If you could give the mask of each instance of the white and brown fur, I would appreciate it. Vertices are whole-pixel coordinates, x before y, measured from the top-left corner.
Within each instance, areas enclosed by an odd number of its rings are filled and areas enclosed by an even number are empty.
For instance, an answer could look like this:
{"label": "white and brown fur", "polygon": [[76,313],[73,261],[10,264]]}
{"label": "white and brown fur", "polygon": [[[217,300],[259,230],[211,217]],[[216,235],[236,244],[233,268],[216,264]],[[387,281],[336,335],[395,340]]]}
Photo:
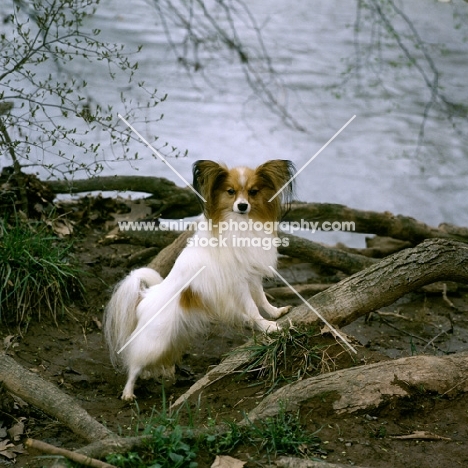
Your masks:
{"label": "white and brown fur", "polygon": [[[174,377],[174,366],[191,341],[202,333],[210,322],[217,321],[233,325],[243,323],[265,332],[270,332],[280,329],[275,320],[288,311],[289,307],[276,308],[269,303],[262,289],[262,277],[272,276],[271,266],[276,268],[277,252],[275,246],[269,249],[247,246],[233,246],[228,242],[227,246],[188,246],[182,251],[169,274],[164,280],[153,269],[143,268],[133,271],[117,286],[105,311],[104,330],[113,365],[124,368],[128,377],[122,396],[124,400],[133,400],[135,382],[140,375]],[[276,231],[261,230],[218,232],[216,226],[222,221],[245,221],[276,222],[281,218],[282,202],[289,202],[293,192],[290,184],[272,202],[267,201],[294,176],[294,166],[289,160],[271,160],[254,169],[246,167],[229,168],[213,161],[201,160],[193,165],[194,186],[207,201],[203,205],[203,220],[212,222],[214,230],[198,230],[193,236],[215,238],[223,235],[233,240],[234,236],[247,237],[276,238]],[[206,267],[184,290],[176,294],[202,267]]]}

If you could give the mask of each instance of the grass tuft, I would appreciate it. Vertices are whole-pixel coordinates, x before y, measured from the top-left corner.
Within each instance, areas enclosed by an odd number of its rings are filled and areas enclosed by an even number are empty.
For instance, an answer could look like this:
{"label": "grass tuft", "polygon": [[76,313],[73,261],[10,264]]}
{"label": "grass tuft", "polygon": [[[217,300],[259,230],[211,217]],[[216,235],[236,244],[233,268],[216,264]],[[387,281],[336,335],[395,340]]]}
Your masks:
{"label": "grass tuft", "polygon": [[312,328],[298,328],[292,326],[283,327],[280,331],[266,335],[255,336],[253,345],[242,349],[242,351],[248,350],[252,356],[251,360],[242,373],[241,377],[247,373],[256,372],[269,387],[269,393],[281,382],[289,382],[298,380],[317,372],[318,368],[321,363],[323,354],[319,346],[310,346],[314,336],[318,333]]}
{"label": "grass tuft", "polygon": [[83,286],[78,277],[81,272],[80,268],[73,263],[71,255],[72,242],[52,236],[47,228],[41,225],[35,229],[30,225],[17,223],[10,227],[4,222],[0,221],[0,322],[15,322],[19,325],[24,325],[34,316],[40,319],[42,314],[50,316],[56,323],[57,316],[66,310],[66,305],[74,295],[83,293]]}
{"label": "grass tuft", "polygon": [[259,454],[265,455],[269,458],[285,454],[305,458],[326,453],[320,446],[321,441],[315,433],[308,432],[300,422],[299,412],[295,414],[288,413],[282,409],[278,415],[253,423],[247,419],[240,425],[232,422],[227,425],[228,429],[218,433],[205,435],[202,444],[212,454],[223,454],[232,452],[237,447],[242,446],[242,450],[252,451],[252,447]]}
{"label": "grass tuft", "polygon": [[296,414],[288,413],[281,409],[278,415],[255,423],[249,423],[246,430],[246,437],[250,445],[257,446],[259,451],[264,450],[268,456],[276,456],[284,454],[302,457],[324,452],[320,447],[320,440],[315,433],[310,433],[305,430],[300,421],[299,412]]}

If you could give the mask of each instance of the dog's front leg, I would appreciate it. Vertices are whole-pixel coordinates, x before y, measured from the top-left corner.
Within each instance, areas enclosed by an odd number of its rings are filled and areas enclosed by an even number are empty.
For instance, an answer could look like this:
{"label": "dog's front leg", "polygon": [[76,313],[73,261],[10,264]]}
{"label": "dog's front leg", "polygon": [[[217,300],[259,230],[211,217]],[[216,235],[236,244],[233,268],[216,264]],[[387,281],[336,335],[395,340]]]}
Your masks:
{"label": "dog's front leg", "polygon": [[250,293],[243,298],[243,314],[247,323],[254,328],[261,331],[268,333],[274,332],[280,330],[280,326],[274,321],[270,321],[266,319],[260,314],[259,309]]}
{"label": "dog's front leg", "polygon": [[278,308],[271,305],[266,297],[262,284],[261,279],[257,281],[254,281],[249,285],[251,294],[254,301],[257,306],[265,311],[265,312],[270,318],[277,319],[282,316],[289,312],[292,306],[287,306]]}

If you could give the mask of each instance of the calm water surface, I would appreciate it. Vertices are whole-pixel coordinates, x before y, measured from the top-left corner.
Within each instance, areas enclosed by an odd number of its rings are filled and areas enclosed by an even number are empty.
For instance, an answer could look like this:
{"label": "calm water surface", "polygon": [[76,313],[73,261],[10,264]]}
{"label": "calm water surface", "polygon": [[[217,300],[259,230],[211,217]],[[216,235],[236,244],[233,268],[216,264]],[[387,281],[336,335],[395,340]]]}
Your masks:
{"label": "calm water surface", "polygon": [[[329,90],[325,88],[340,82],[348,60],[355,52],[353,26],[356,16],[355,2],[349,0],[269,1],[255,0],[247,2],[261,24],[265,42],[283,85],[275,89],[279,99],[284,99],[289,110],[307,130],[302,132],[287,127],[253,96],[237,64],[211,63],[206,71],[214,85],[209,85],[196,74],[190,78],[178,64],[168,47],[162,26],[154,9],[142,0],[104,2],[94,21],[102,29],[104,37],[133,46],[144,44],[144,50],[139,58],[140,72],[147,82],[169,98],[154,110],[153,118],[163,112],[164,119],[150,127],[137,127],[146,136],[159,135],[160,139],[189,152],[188,157],[170,160],[178,171],[190,180],[192,163],[199,158],[223,161],[229,164],[256,165],[271,158],[289,158],[300,168],[355,114],[357,118],[298,176],[298,198],[307,201],[340,203],[357,208],[398,213],[413,216],[434,226],[443,221],[468,226],[467,198],[468,146],[447,121],[436,114],[427,121],[424,145],[416,156],[421,117],[429,92],[415,69],[397,66],[395,72],[380,77],[385,83],[385,89],[376,85],[377,76],[363,75],[360,90],[355,81]],[[453,28],[457,21],[453,5],[432,0],[412,0],[399,3],[415,24],[441,72],[440,80],[450,101],[467,103],[468,44],[464,40],[464,30]],[[118,92],[133,90],[109,81],[103,74],[90,67],[86,72],[94,94],[104,102],[117,103]],[[133,142],[134,149],[144,158],[136,164],[140,174],[163,176],[182,184],[177,177],[138,142]],[[399,64],[403,59],[401,52],[392,44],[382,53]],[[105,173],[134,173],[130,166],[122,164],[105,168]],[[458,1],[454,7],[463,13],[468,12],[468,4]],[[250,31],[245,31],[246,38],[254,39]]]}

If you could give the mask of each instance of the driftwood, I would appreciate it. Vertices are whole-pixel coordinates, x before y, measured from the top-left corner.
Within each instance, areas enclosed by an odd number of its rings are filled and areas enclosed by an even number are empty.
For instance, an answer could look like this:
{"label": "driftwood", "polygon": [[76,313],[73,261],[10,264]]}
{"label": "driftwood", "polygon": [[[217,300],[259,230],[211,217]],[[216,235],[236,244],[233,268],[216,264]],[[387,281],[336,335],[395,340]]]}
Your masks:
{"label": "driftwood", "polygon": [[156,214],[164,217],[175,219],[193,216],[200,214],[200,205],[196,195],[188,188],[180,188],[175,183],[164,178],[151,177],[145,176],[103,176],[86,179],[66,181],[66,180],[42,182],[46,186],[56,194],[65,193],[75,194],[77,193],[97,191],[127,191],[144,192],[152,194],[153,200],[148,200],[148,205],[154,205],[157,209]]}
{"label": "driftwood", "polygon": [[468,391],[468,352],[464,352],[442,357],[420,355],[345,369],[295,382],[285,386],[265,398],[248,416],[249,421],[253,421],[276,415],[282,410],[290,411],[297,410],[300,406],[317,397],[322,397],[332,401],[333,410],[337,413],[352,413],[360,410],[377,408],[386,401],[396,398],[408,397],[424,388],[424,392],[433,392],[441,395],[450,394],[451,396]]}
{"label": "driftwood", "polygon": [[[294,286],[295,291],[299,293],[302,297],[310,297],[329,288],[333,284],[298,284]],[[287,286],[282,287],[274,287],[265,289],[266,294],[277,299],[285,300],[291,298],[297,298],[296,294]]]}
{"label": "driftwood", "polygon": [[[315,203],[307,203],[295,202],[283,220],[290,222],[297,222],[303,220],[321,222],[325,221],[354,222],[355,226],[355,232],[373,234],[409,241],[414,245],[426,239],[433,238],[445,238],[468,242],[468,228],[461,228],[446,224],[442,224],[437,228],[429,226],[410,217],[387,212],[383,213],[353,209],[339,204]],[[196,195],[188,187],[184,188],[179,187],[174,183],[164,178],[139,176],[105,176],[81,180],[65,181],[47,181],[42,183],[56,194],[63,193],[77,193],[95,191],[133,191],[151,193],[152,197],[147,203],[155,206],[158,214],[165,218],[176,219],[193,216],[200,214],[200,205]]]}
{"label": "driftwood", "polygon": [[[347,325],[359,317],[379,308],[392,304],[400,297],[425,285],[438,281],[468,282],[468,246],[458,242],[443,239],[427,240],[413,249],[407,249],[384,259],[368,268],[349,277],[312,297],[308,302],[329,322],[338,327]],[[198,381],[183,395],[174,402],[173,407],[181,405],[186,399],[198,394],[206,387],[215,381],[233,372],[252,358],[248,349],[253,343],[250,341],[234,353],[230,355]],[[301,305],[279,320],[283,322],[290,320],[293,324],[304,323],[316,323],[320,320],[307,306]]]}
{"label": "driftwood", "polygon": [[410,217],[401,215],[395,215],[389,212],[382,213],[378,212],[353,209],[339,204],[317,203],[294,203],[285,217],[285,221],[293,221],[300,222],[300,220],[315,221],[321,222],[326,221],[332,222],[337,221],[344,223],[354,222],[354,232],[372,234],[408,241],[416,244],[426,239],[437,238],[453,239],[463,242],[468,242],[468,237],[463,229],[456,232],[450,225],[443,224],[437,228],[429,226]]}
{"label": "driftwood", "polygon": [[376,236],[374,237],[366,237],[366,248],[355,248],[349,247],[341,243],[337,244],[335,247],[346,252],[353,253],[373,258],[382,258],[413,246],[410,241],[404,241],[392,238]]}
{"label": "driftwood", "polygon": [[446,232],[455,236],[466,238],[468,238],[468,228],[464,227],[455,226],[451,224],[447,223],[443,223],[439,225],[439,229],[441,229]]}
{"label": "driftwood", "polygon": [[[279,253],[305,261],[335,269],[351,274],[361,270],[377,262],[378,260],[354,253],[350,253],[332,247],[328,247],[294,235],[281,233],[279,237],[288,239],[288,245],[281,245],[278,249]],[[159,271],[163,277],[167,275],[181,250],[185,247],[188,238],[194,233],[190,230],[182,232],[178,231],[132,231],[118,232],[114,231],[106,236],[103,242],[129,242],[149,248],[154,246],[158,249],[169,248],[165,253],[166,257],[161,257],[156,266],[148,265]],[[164,274],[159,269],[165,269]]]}
{"label": "driftwood", "polygon": [[173,265],[180,253],[185,247],[189,238],[193,235],[192,231],[188,230],[179,235],[177,239],[163,249],[159,253],[148,265],[148,267],[152,268],[160,273],[163,278],[167,276],[172,268]]}
{"label": "driftwood", "polygon": [[[75,452],[91,458],[101,458],[110,453],[124,453],[144,444],[147,437],[121,438],[96,420],[78,404],[77,400],[63,392],[51,383],[46,381],[36,374],[31,372],[20,365],[12,358],[4,353],[0,353],[0,381],[6,390],[18,396],[25,401],[55,418],[83,439],[91,444]],[[57,461],[56,466],[69,466]]]}
{"label": "driftwood", "polygon": [[140,245],[148,248],[153,247],[160,249],[162,249],[169,245],[178,238],[181,233],[180,231],[166,230],[132,230],[125,231],[121,230],[117,227],[108,233],[100,242],[104,244],[123,243],[129,243],[135,245]]}
{"label": "driftwood", "polygon": [[300,259],[309,262],[337,269],[346,273],[351,274],[364,269],[377,262],[377,260],[353,253],[348,253],[338,249],[327,247],[307,239],[290,234],[285,234],[281,233],[279,237],[288,239],[288,246],[281,245],[277,248],[279,253]]}
{"label": "driftwood", "polygon": [[87,441],[92,441],[101,440],[114,435],[111,431],[93,418],[79,405],[75,399],[60,391],[57,387],[41,378],[40,376],[27,370],[20,365],[12,358],[4,353],[0,353],[0,380],[8,391],[18,396],[35,407],[40,409],[55,418],[68,427],[75,433]]}
{"label": "driftwood", "polygon": [[133,254],[128,257],[125,265],[127,268],[143,262],[153,258],[161,251],[158,247],[148,247]]}
{"label": "driftwood", "polygon": [[[372,266],[345,279],[313,297],[309,302],[330,322],[338,326],[343,326],[348,324],[367,313],[393,303],[402,296],[423,286],[439,281],[452,281],[464,283],[468,283],[468,245],[459,242],[442,239],[430,239],[411,249],[407,249],[382,260]],[[287,317],[295,323],[304,323],[317,322],[317,317],[304,305],[294,309]]]}

